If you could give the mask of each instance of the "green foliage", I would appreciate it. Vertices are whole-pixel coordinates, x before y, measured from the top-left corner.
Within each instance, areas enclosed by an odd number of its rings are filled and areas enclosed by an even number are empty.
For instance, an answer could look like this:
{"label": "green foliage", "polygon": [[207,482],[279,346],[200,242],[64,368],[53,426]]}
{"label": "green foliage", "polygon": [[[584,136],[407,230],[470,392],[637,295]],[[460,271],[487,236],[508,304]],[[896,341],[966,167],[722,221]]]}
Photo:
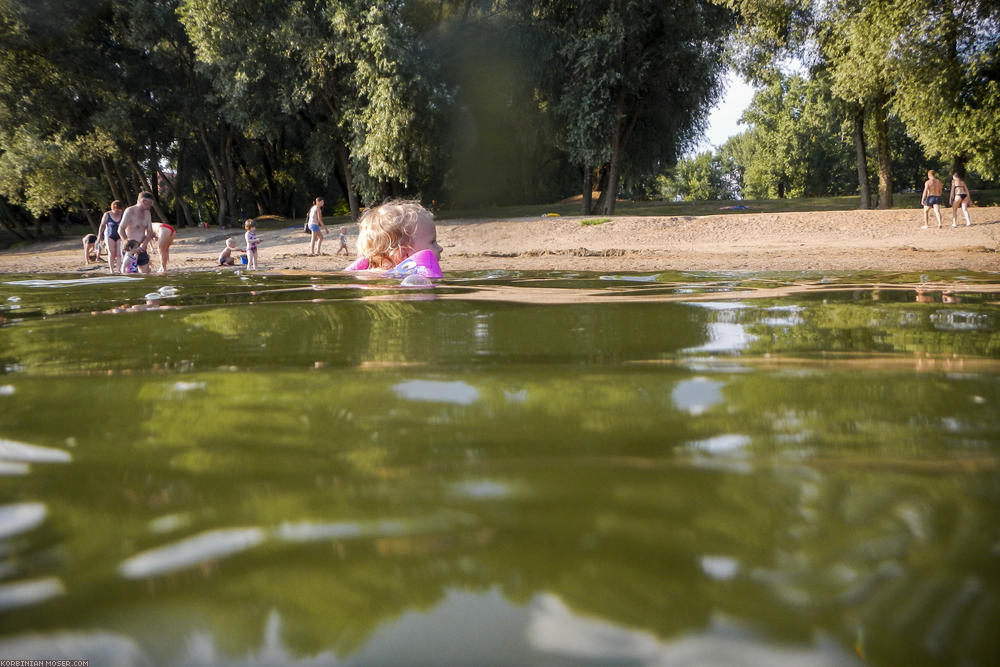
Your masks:
{"label": "green foliage", "polygon": [[657,180],[661,198],[670,201],[711,200],[734,199],[735,193],[719,154],[707,151],[690,158],[681,159],[668,174],[659,176]]}
{"label": "green foliage", "polygon": [[605,218],[597,218],[581,220],[580,223],[583,226],[592,226],[604,224],[612,220],[609,218],[603,217]]}
{"label": "green foliage", "polygon": [[852,163],[853,147],[842,129],[842,109],[831,97],[829,87],[822,78],[805,79],[800,74],[776,79],[756,94],[741,120],[750,127],[741,138],[728,141],[721,152],[738,171],[731,174],[731,180],[739,183],[744,197],[763,198],[794,196],[840,195],[858,191]]}
{"label": "green foliage", "polygon": [[[718,6],[696,0],[667,4],[652,0],[624,3],[593,1],[585,2],[529,3],[533,18],[550,31],[556,44],[544,52],[550,85],[545,90],[562,128],[560,136],[571,161],[587,169],[598,167],[602,173],[601,189],[617,195],[619,175],[636,179],[657,173],[691,145],[719,89],[724,35],[729,24],[729,13]],[[604,212],[613,210],[614,195],[609,197]]]}
{"label": "green foliage", "polygon": [[915,0],[905,3],[899,0],[902,28],[894,35],[896,47],[887,63],[898,82],[893,107],[906,124],[909,131],[931,155],[951,161],[959,169],[965,165],[987,178],[1000,178],[1000,69],[1000,6],[986,0],[966,0],[943,3]]}

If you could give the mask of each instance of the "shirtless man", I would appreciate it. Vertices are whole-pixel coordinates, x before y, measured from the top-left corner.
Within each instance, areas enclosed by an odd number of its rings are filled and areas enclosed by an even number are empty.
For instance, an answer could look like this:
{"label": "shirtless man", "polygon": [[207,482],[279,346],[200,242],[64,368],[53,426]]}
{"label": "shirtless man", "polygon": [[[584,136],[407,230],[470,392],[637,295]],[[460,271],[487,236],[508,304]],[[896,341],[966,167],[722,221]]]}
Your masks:
{"label": "shirtless man", "polygon": [[148,192],[142,192],[138,195],[137,203],[125,209],[118,230],[121,237],[123,247],[130,240],[136,240],[139,244],[138,269],[140,273],[150,273],[149,258],[147,250],[149,242],[156,237],[152,226],[150,210],[154,201],[153,195]]}
{"label": "shirtless man", "polygon": [[924,223],[921,229],[927,229],[929,220],[929,210],[933,207],[937,221],[937,228],[942,228],[942,219],[940,207],[942,201],[943,183],[936,177],[934,169],[927,172],[928,179],[925,183],[921,198],[921,203],[923,207],[924,219]]}

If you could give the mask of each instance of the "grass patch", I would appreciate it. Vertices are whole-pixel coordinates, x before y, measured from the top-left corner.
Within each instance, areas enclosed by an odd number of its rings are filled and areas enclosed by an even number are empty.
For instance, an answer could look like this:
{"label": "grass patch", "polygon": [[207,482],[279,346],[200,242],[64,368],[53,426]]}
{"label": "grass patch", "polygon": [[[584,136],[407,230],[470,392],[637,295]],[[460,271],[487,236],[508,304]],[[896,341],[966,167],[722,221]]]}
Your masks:
{"label": "grass patch", "polygon": [[600,225],[611,221],[612,218],[604,217],[602,218],[598,218],[582,220],[579,222],[583,226],[587,226]]}

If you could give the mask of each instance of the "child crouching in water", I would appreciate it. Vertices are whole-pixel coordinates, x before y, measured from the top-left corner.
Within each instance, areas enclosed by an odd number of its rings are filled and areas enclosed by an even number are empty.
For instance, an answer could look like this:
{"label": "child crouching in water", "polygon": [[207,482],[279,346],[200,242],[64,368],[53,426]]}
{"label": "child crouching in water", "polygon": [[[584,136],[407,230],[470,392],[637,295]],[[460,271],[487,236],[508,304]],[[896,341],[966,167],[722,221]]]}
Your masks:
{"label": "child crouching in water", "polygon": [[441,278],[442,274],[438,261],[443,250],[436,240],[436,230],[433,215],[416,201],[403,201],[399,200],[384,203],[366,210],[359,220],[359,232],[357,241],[358,259],[343,270],[350,271],[373,270],[385,271],[387,276],[402,277],[410,275],[419,275],[429,278]]}

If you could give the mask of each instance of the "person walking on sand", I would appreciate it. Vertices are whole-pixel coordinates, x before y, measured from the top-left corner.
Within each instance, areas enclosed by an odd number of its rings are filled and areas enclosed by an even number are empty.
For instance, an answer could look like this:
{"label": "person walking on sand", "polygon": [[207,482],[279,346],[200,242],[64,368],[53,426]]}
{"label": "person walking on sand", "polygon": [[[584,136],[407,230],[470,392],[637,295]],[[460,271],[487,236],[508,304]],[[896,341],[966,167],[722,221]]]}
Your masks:
{"label": "person walking on sand", "polygon": [[957,227],[957,211],[961,207],[967,227],[972,225],[968,211],[968,207],[971,200],[971,194],[959,170],[955,170],[952,174],[952,178],[950,192],[952,215],[952,228]]}
{"label": "person walking on sand", "polygon": [[936,176],[934,169],[927,171],[928,178],[924,185],[921,200],[924,216],[924,223],[921,229],[927,229],[929,220],[929,210],[933,208],[937,221],[937,228],[942,228],[942,217],[940,211],[940,207],[942,200],[943,184]]}
{"label": "person walking on sand", "polygon": [[323,197],[318,197],[314,200],[314,204],[309,210],[306,223],[311,233],[310,249],[309,256],[321,255],[321,248],[324,235],[328,230],[322,218],[322,211],[325,201]]}
{"label": "person walking on sand", "polygon": [[134,239],[138,244],[138,253],[136,257],[136,264],[138,272],[146,274],[150,273],[149,256],[147,250],[149,243],[155,236],[151,220],[150,209],[153,205],[154,199],[152,194],[144,191],[137,196],[137,203],[125,209],[118,228],[123,244]]}
{"label": "person walking on sand", "polygon": [[159,273],[166,273],[169,258],[169,249],[174,240],[176,233],[174,227],[166,223],[153,223],[153,228],[160,257],[160,266]]}
{"label": "person walking on sand", "polygon": [[113,200],[110,205],[110,209],[103,214],[97,234],[99,238],[103,238],[107,249],[109,272],[113,274],[119,272],[122,251],[120,234],[118,230],[123,216],[124,208],[120,200]]}

